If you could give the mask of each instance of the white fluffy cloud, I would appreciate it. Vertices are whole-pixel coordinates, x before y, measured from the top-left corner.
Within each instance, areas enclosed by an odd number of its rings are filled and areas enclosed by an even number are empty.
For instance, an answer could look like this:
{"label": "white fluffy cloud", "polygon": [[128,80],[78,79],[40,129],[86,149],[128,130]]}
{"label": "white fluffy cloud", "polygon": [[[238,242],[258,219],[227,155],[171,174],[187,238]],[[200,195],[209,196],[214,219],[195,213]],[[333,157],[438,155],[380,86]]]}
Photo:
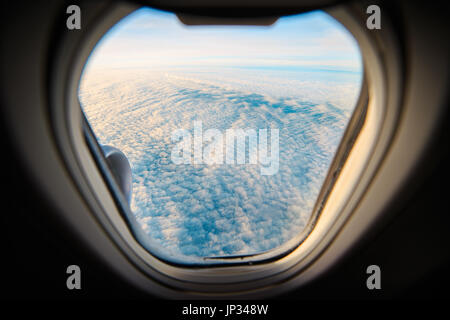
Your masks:
{"label": "white fluffy cloud", "polygon": [[[201,257],[259,253],[279,246],[300,232],[306,225],[322,183],[359,94],[360,75],[325,71],[294,71],[225,68],[204,70],[172,69],[168,71],[126,69],[118,70],[89,70],[83,77],[79,94],[83,109],[100,143],[115,146],[126,154],[132,165],[133,179],[133,192],[132,209],[142,229],[154,244],[160,246],[168,257]],[[174,144],[171,140],[172,131],[181,128],[192,130],[193,121],[202,121],[204,129],[215,128],[224,132],[228,128],[278,128],[280,133],[279,148],[279,172],[272,176],[261,176],[258,165],[174,165],[170,157]]]}

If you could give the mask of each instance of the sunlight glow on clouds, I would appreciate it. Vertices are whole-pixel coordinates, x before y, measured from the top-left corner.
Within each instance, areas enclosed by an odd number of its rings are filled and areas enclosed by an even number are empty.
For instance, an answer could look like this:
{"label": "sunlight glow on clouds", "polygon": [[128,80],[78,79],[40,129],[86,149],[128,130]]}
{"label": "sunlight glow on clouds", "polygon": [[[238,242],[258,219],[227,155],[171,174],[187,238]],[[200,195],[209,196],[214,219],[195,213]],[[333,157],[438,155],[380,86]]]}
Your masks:
{"label": "sunlight glow on clouds", "polygon": [[[278,247],[302,231],[308,221],[323,181],[359,95],[362,78],[360,53],[354,40],[344,28],[324,13],[316,12],[300,16],[283,18],[271,27],[184,27],[173,15],[143,8],[122,21],[110,31],[93,53],[83,74],[79,94],[83,109],[100,143],[118,147],[131,161],[133,176],[133,198],[131,207],[142,230],[166,258],[187,261],[200,257],[259,253]],[[195,121],[201,121],[204,129],[214,128],[224,132],[229,128],[279,129],[279,169],[276,174],[268,176],[260,175],[260,166],[252,164],[232,165],[176,165],[171,160],[172,132],[180,128],[192,130]]]}

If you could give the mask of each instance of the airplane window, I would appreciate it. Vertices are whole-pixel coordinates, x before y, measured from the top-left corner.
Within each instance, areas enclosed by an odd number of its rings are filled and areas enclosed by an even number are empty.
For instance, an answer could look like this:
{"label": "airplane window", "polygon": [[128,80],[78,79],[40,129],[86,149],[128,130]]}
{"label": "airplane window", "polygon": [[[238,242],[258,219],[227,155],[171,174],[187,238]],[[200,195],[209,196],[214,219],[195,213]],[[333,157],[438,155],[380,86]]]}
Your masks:
{"label": "airplane window", "polygon": [[356,106],[363,80],[362,58],[356,41],[342,25],[324,12],[318,11],[281,18],[271,26],[185,26],[173,14],[143,7],[124,18],[110,30],[95,47],[84,69],[79,88],[79,98],[82,109],[100,145],[116,148],[126,156],[131,165],[132,189],[130,207],[139,227],[153,245],[160,248],[166,259],[189,262],[197,259],[256,255],[281,247],[305,229],[310,221],[315,204],[342,137]]}

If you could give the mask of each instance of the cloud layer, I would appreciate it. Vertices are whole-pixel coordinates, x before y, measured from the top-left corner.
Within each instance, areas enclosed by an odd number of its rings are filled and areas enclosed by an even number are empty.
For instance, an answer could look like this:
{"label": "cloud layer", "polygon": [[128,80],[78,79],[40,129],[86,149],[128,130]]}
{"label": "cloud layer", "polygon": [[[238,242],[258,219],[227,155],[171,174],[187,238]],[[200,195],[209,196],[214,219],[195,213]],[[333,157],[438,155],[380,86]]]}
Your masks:
{"label": "cloud layer", "polygon": [[[359,94],[361,75],[328,71],[239,68],[215,69],[171,69],[165,71],[125,69],[115,70],[91,70],[84,74],[79,96],[85,113],[100,143],[115,146],[126,154],[132,165],[133,179],[133,192],[132,209],[142,229],[154,244],[161,247],[168,257],[203,257],[259,253],[278,247],[297,234],[305,227],[329,166]],[[229,128],[279,129],[279,172],[272,176],[262,176],[258,165],[174,165],[171,160],[171,151],[174,145],[171,139],[172,132],[180,128],[191,130],[195,121],[202,121],[204,130],[215,127],[223,132]]]}

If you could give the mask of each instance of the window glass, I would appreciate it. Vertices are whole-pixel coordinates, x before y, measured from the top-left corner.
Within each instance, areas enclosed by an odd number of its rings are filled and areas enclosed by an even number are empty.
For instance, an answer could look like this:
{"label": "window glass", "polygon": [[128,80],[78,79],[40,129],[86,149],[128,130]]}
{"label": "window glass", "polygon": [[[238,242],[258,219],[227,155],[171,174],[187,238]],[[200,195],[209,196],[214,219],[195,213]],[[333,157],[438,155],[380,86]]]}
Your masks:
{"label": "window glass", "polygon": [[133,192],[130,207],[141,229],[166,257],[180,260],[184,259],[258,254],[279,247],[300,233],[306,226],[330,165],[356,104],[362,81],[362,61],[357,43],[348,31],[328,14],[319,11],[280,18],[273,26],[184,26],[174,14],[143,8],[123,19],[104,36],[92,53],[83,72],[79,92],[81,106],[100,144],[119,148],[128,158],[132,166]]}

